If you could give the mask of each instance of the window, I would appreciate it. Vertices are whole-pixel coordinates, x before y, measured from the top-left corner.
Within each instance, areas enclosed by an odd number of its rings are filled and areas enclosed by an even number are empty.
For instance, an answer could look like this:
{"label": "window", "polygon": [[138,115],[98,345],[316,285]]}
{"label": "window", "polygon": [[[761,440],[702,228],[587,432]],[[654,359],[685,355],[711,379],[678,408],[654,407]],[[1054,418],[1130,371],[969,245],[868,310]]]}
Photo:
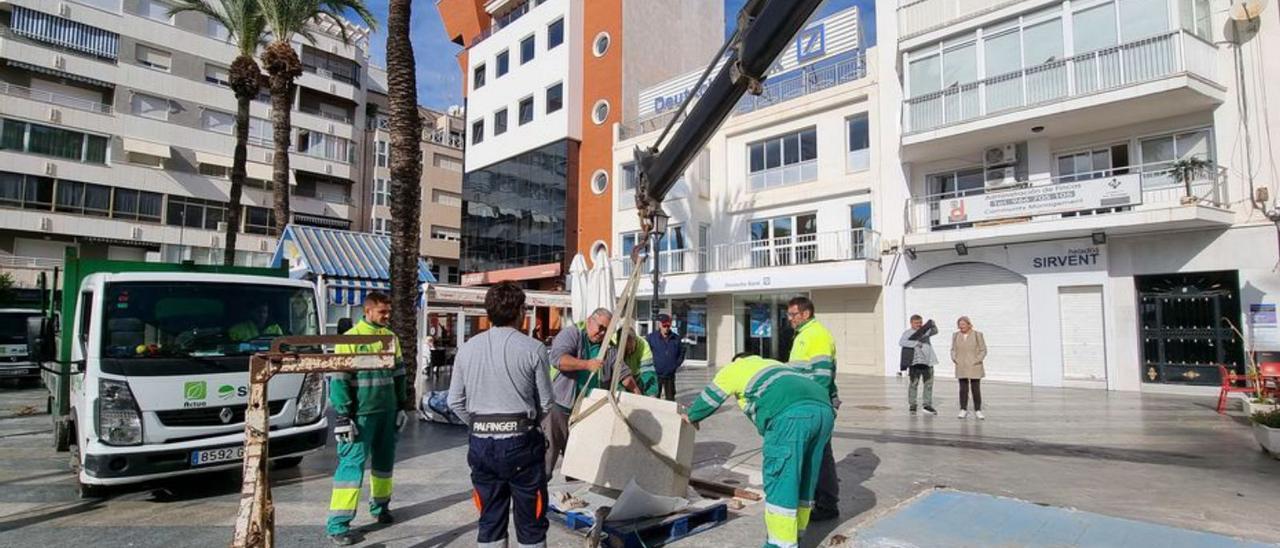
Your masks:
{"label": "window", "polygon": [[81,344],[82,355],[87,355],[89,336],[91,329],[94,312],[93,302],[94,298],[94,292],[82,292],[80,301],[81,311],[79,322],[78,336]]}
{"label": "window", "polygon": [[230,177],[231,168],[226,166],[206,163],[200,163],[198,167],[198,171],[201,175],[218,178],[226,179]]}
{"label": "window", "polygon": [[463,171],[463,163],[461,159],[436,154],[433,159],[433,165],[438,168],[445,169],[450,171],[459,172],[459,173]]}
{"label": "window", "polygon": [[300,153],[333,161],[344,162],[350,162],[350,141],[344,138],[308,130],[299,130],[297,148]]}
{"label": "window", "polygon": [[376,163],[377,167],[388,167],[388,142],[383,140],[379,140],[375,142],[375,149]]}
{"label": "window", "polygon": [[48,211],[52,208],[54,189],[54,180],[50,178],[9,172],[0,172],[0,206],[16,208]]}
{"label": "window", "polygon": [[636,164],[633,162],[628,162],[621,165],[622,179],[622,189],[627,192],[634,191],[636,187],[637,181]]}
{"label": "window", "polygon": [[359,65],[351,60],[319,50],[309,45],[304,44],[302,48],[301,62],[305,71],[317,74],[322,77],[335,80],[357,88],[361,86],[359,71]]}
{"label": "window", "polygon": [[166,23],[172,23],[172,18],[169,14],[170,5],[158,0],[138,0],[138,14],[149,19]]}
{"label": "window", "polygon": [[508,113],[507,109],[503,108],[495,112],[494,117],[494,127],[493,132],[495,136],[503,134],[507,131],[508,122],[507,124]]}
{"label": "window", "polygon": [[205,69],[205,81],[209,83],[229,88],[230,87],[229,76],[229,69],[221,67],[216,65],[206,64]]}
{"label": "window", "polygon": [[1129,172],[1129,148],[1127,144],[1119,144],[1111,147],[1104,147],[1072,153],[1058,155],[1057,162],[1058,177],[1054,180],[1060,182],[1072,182],[1112,176]]}
{"label": "window", "polygon": [[1077,11],[1073,14],[1073,49],[1076,54],[1095,51],[1117,45],[1119,39],[1117,30],[1116,9],[1113,2],[1107,2],[1100,5]]}
{"label": "window", "polygon": [[473,91],[482,88],[486,82],[486,65],[480,64],[473,69]]}
{"label": "window", "polygon": [[148,154],[136,152],[127,152],[126,158],[129,163],[141,166],[156,168],[160,168],[164,167],[165,158]]}
{"label": "window", "polygon": [[374,206],[388,206],[390,193],[389,189],[388,180],[381,178],[374,178],[373,196],[372,198]]}
{"label": "window", "polygon": [[58,180],[56,184],[55,205],[55,211],[105,217],[110,214],[111,188],[106,186],[63,180]]}
{"label": "window", "polygon": [[817,259],[816,230],[816,213],[805,214],[753,221],[748,228],[751,242],[751,264],[753,268],[811,263]]}
{"label": "window", "polygon": [[167,120],[170,108],[168,99],[134,92],[131,101],[132,113],[138,116],[158,120]]}
{"label": "window", "polygon": [[177,226],[199,229],[216,230],[219,222],[225,221],[226,211],[226,205],[219,202],[169,195],[166,217],[166,225]]}
{"label": "window", "polygon": [[109,137],[82,133],[59,128],[7,119],[3,119],[3,126],[0,130],[0,150],[12,150],[90,163],[105,163]]}
{"label": "window", "polygon": [[473,121],[472,126],[472,144],[474,145],[482,143],[484,139],[484,119]]}
{"label": "window", "polygon": [[1122,42],[1130,42],[1163,33],[1173,28],[1170,24],[1169,17],[1169,7],[1166,0],[1124,0],[1119,3],[1120,33]]}
{"label": "window", "polygon": [[518,106],[519,124],[524,125],[533,121],[534,110],[533,97],[526,97],[520,101]]}
{"label": "window", "polygon": [[1061,17],[1055,17],[1044,22],[1026,26],[1023,31],[1024,67],[1035,67],[1063,59],[1064,55],[1063,25]]}
{"label": "window", "polygon": [[1141,139],[1139,150],[1141,157],[1142,184],[1144,189],[1171,186],[1175,183],[1169,169],[1174,162],[1193,158],[1214,162],[1211,133],[1210,129],[1206,128],[1175,134]]}
{"label": "window", "polygon": [[851,229],[870,229],[873,227],[872,220],[872,206],[870,202],[861,202],[851,206]]}
{"label": "window", "polygon": [[601,125],[606,122],[610,112],[610,105],[608,101],[603,99],[596,102],[592,109],[592,121],[597,125]]}
{"label": "window", "polygon": [[229,39],[229,34],[228,29],[213,18],[207,18],[206,27],[206,35],[215,39],[225,41]]}
{"label": "window", "polygon": [[610,36],[607,32],[602,32],[597,35],[593,41],[593,53],[595,57],[601,57],[608,51],[610,44]]}
{"label": "window", "polygon": [[563,106],[563,83],[557,83],[547,89],[546,96],[546,113],[549,114],[560,110]]}
{"label": "window", "polygon": [[754,143],[748,145],[749,175],[749,184],[752,191],[779,186],[808,182],[817,178],[817,161],[816,128],[808,128],[800,131]]}
{"label": "window", "polygon": [[[658,265],[663,273],[686,272],[685,253],[682,252],[689,247],[682,225],[668,226],[666,234],[661,238],[658,245],[659,253]],[[621,245],[622,257],[629,257],[636,246],[644,247],[640,255],[643,261],[646,257],[651,243],[640,239],[640,234],[636,232],[623,234],[621,238]],[[630,274],[632,266],[629,260],[625,264],[624,272]]]}
{"label": "window", "polygon": [[564,40],[564,19],[558,19],[548,25],[547,44],[547,50],[550,50],[562,44]]}
{"label": "window", "polygon": [[233,134],[235,123],[235,117],[233,114],[207,109],[203,109],[201,113],[201,126],[203,129],[229,135]]}
{"label": "window", "polygon": [[1210,0],[1179,0],[1179,8],[1182,28],[1187,30],[1208,41],[1212,41],[1212,31],[1211,27],[1212,19]]}
{"label": "window", "polygon": [[506,75],[509,71],[509,50],[503,50],[497,54],[495,64],[495,79]]}
{"label": "window", "polygon": [[522,65],[532,61],[535,57],[535,36],[531,35],[521,40],[520,45],[520,57]]}
{"label": "window", "polygon": [[251,117],[249,121],[249,143],[260,146],[269,147],[274,147],[273,125],[271,121],[259,118]]}
{"label": "window", "polygon": [[458,230],[433,226],[431,228],[431,239],[435,240],[452,241],[460,241],[460,234]]}
{"label": "window", "polygon": [[869,169],[870,158],[869,117],[864,113],[853,116],[847,120],[848,134],[848,148],[847,171],[863,171]]}
{"label": "window", "polygon": [[244,223],[243,232],[248,234],[271,235],[275,234],[275,227],[274,211],[269,208],[246,206],[244,212]]}
{"label": "window", "polygon": [[462,197],[458,194],[437,190],[433,190],[433,201],[438,204],[448,207],[462,207]]}
{"label": "window", "polygon": [[139,44],[136,48],[136,61],[140,64],[158,70],[169,72],[172,62],[170,53],[143,45]]}
{"label": "window", "polygon": [[602,194],[608,189],[608,174],[603,170],[597,170],[593,175],[591,181],[591,188],[594,193],[598,195]]}
{"label": "window", "polygon": [[116,218],[153,222],[160,222],[163,203],[163,195],[158,193],[119,188],[115,188],[112,204],[112,217]]}
{"label": "window", "polygon": [[372,234],[381,235],[389,236],[391,232],[389,219],[377,217],[372,218]]}

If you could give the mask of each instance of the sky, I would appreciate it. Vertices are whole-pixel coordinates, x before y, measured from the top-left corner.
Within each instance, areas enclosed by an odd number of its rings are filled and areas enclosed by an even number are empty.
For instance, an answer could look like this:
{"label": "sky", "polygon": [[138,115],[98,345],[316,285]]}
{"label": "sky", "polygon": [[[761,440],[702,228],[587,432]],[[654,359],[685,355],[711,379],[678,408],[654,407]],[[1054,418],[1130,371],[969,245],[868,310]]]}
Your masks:
{"label": "sky", "polygon": [[[456,58],[461,49],[447,39],[442,22],[433,2],[414,2],[412,8],[411,32],[416,64],[419,104],[442,111],[449,106],[462,103],[461,80]],[[861,8],[864,38],[868,46],[875,44],[874,12],[874,0],[826,0],[819,11],[818,17],[822,17],[856,4]],[[373,64],[385,67],[385,30],[388,5],[387,0],[365,0],[378,21],[378,31],[370,37],[370,53]],[[725,0],[726,35],[732,32],[732,27],[736,22],[736,15],[747,0]],[[713,1],[709,0],[685,0],[690,1]]]}

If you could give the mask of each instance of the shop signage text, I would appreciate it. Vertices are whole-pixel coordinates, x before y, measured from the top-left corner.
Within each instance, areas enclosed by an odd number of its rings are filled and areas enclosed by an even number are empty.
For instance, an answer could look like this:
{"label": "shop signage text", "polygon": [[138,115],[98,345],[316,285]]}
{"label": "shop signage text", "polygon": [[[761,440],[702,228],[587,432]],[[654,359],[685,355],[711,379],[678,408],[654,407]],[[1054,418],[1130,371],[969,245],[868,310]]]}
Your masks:
{"label": "shop signage text", "polygon": [[1134,206],[1141,203],[1141,183],[1139,174],[1127,174],[1106,178],[1084,181],[1053,183],[943,200],[942,206],[948,224],[969,223],[1107,208]]}
{"label": "shop signage text", "polygon": [[1047,255],[1032,257],[1031,262],[1032,268],[1037,270],[1048,269],[1054,269],[1070,267],[1098,266],[1101,253],[1098,247],[1069,248],[1062,254]]}

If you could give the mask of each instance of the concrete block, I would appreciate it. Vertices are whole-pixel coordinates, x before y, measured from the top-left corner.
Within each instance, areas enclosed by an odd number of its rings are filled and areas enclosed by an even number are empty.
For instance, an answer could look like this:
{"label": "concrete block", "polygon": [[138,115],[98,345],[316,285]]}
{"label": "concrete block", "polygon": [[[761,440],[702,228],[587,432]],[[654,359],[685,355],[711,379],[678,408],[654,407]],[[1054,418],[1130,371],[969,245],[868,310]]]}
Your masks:
{"label": "concrete block", "polygon": [[645,490],[656,495],[686,497],[695,442],[695,429],[679,417],[677,403],[628,393],[619,394],[619,406],[628,421],[643,437],[656,443],[653,451],[624,424],[607,400],[607,391],[594,389],[581,403],[581,410],[590,410],[597,401],[601,404],[572,427],[562,467],[563,474],[596,485],[622,491],[632,478]]}

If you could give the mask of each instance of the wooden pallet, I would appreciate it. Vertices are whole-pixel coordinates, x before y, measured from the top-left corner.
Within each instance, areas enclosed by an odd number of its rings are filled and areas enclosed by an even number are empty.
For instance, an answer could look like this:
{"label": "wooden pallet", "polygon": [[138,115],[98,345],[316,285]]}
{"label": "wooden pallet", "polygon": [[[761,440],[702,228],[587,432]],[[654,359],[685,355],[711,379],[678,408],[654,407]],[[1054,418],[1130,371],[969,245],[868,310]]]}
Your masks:
{"label": "wooden pallet", "polygon": [[[608,545],[636,548],[662,546],[688,537],[723,524],[728,519],[728,509],[726,503],[718,502],[705,507],[690,510],[663,517],[615,523],[606,523],[602,529],[611,541]],[[594,515],[581,511],[572,511],[565,513],[553,508],[551,514],[572,530],[587,534],[594,526]]]}

